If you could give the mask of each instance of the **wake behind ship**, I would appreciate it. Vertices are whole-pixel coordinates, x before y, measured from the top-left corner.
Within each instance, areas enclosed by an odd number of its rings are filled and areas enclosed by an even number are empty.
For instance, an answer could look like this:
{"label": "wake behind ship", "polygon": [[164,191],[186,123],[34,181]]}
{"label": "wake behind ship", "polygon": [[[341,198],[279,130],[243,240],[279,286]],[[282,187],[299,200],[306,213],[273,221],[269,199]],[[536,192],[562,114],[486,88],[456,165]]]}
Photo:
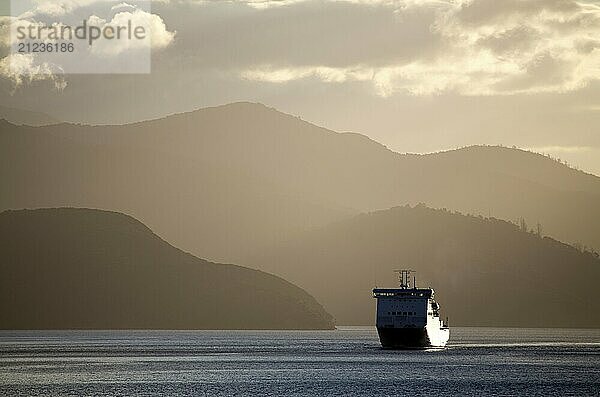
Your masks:
{"label": "wake behind ship", "polygon": [[434,290],[430,288],[417,288],[414,281],[412,289],[409,284],[410,270],[399,270],[400,288],[377,288],[373,290],[373,295],[377,300],[377,314],[376,325],[382,347],[390,349],[398,349],[441,348],[445,346],[449,338],[449,327],[440,320],[439,311],[440,307],[434,299]]}

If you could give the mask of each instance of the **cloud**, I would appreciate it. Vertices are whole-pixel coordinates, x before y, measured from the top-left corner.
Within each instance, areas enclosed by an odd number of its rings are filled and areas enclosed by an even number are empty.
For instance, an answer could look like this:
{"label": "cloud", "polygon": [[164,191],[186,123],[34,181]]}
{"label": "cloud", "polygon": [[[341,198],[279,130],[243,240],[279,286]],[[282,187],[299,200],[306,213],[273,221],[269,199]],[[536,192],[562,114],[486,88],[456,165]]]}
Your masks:
{"label": "cloud", "polygon": [[[483,96],[570,92],[579,90],[600,78],[600,7],[592,3],[583,3],[572,0],[340,0],[325,1],[309,0],[162,0],[154,1],[156,14],[136,14],[129,6],[133,1],[120,4],[112,11],[127,12],[152,28],[152,39],[146,44],[156,48],[170,48],[161,55],[165,62],[194,71],[218,71],[244,83],[257,82],[266,86],[304,80],[326,84],[343,84],[359,82],[380,97],[407,94],[421,96],[439,95],[448,93],[466,96]],[[39,0],[38,6],[50,12],[65,12],[100,0]],[[95,55],[110,56],[126,53],[134,43],[110,46],[106,43],[95,47]],[[96,22],[107,25],[118,21],[115,15]],[[167,30],[165,22],[177,29]]]}
{"label": "cloud", "polygon": [[267,9],[273,7],[281,7],[313,0],[153,0],[157,3],[170,4],[174,3],[176,4],[180,4],[203,5],[211,3],[220,3],[239,4],[248,6],[253,8],[260,9]]}
{"label": "cloud", "polygon": [[373,70],[363,69],[359,68],[353,69],[344,69],[324,67],[318,68],[306,67],[308,68],[299,68],[268,70],[261,69],[246,71],[242,75],[245,79],[276,83],[281,83],[308,77],[316,77],[326,82],[330,82],[341,83],[350,80],[366,81],[372,79]]}
{"label": "cloud", "polygon": [[307,0],[248,0],[244,2],[251,7],[259,9],[265,9],[273,7],[280,7],[287,6],[302,2]]}
{"label": "cloud", "polygon": [[346,3],[363,5],[376,6],[383,5],[387,6],[408,7],[415,5],[423,5],[444,3],[444,0],[324,0],[250,0],[154,0],[157,2],[168,3],[180,3],[201,5],[209,3],[221,3],[242,4],[253,8],[265,10],[269,8],[289,6],[301,3],[316,3],[320,2],[341,3]]}
{"label": "cloud", "polygon": [[[429,62],[417,61],[396,66],[372,67],[361,65],[356,67],[340,68],[332,68],[324,66],[315,67],[285,68],[280,69],[270,66],[244,71],[241,75],[244,79],[275,83],[283,83],[306,78],[317,78],[324,82],[333,83],[341,83],[350,81],[371,82],[376,94],[383,97],[387,97],[399,91],[407,92],[414,95],[433,95],[449,90],[463,90],[466,86],[470,91],[464,91],[463,94],[478,95],[486,95],[488,87],[498,83],[497,75],[504,75],[518,72],[515,65],[498,62],[488,54],[482,53],[467,57],[446,58],[443,62]],[[473,84],[471,76],[478,76],[477,86]]]}
{"label": "cloud", "polygon": [[[176,33],[167,29],[166,25],[161,17],[127,3],[108,3],[103,0],[62,0],[58,2],[51,2],[44,0],[38,0],[35,8],[17,17],[0,17],[0,54],[2,65],[0,69],[0,77],[9,80],[14,89],[38,80],[52,80],[57,88],[63,90],[66,86],[65,73],[119,73],[120,67],[130,67],[125,71],[132,73],[138,70],[149,70],[151,50],[163,49],[172,43]],[[69,20],[66,14],[79,8],[103,2],[106,7],[97,7],[98,11],[108,15],[106,19],[92,13],[86,20],[88,27],[93,26],[102,29],[112,27],[115,33],[118,27],[130,26],[144,29],[145,39],[114,38],[110,39],[102,37],[94,41],[93,46],[88,46],[88,39],[72,41],[77,51],[76,56],[68,53],[62,54],[54,51],[47,53],[11,53],[11,46],[17,44],[16,33],[18,27],[40,26],[45,29],[39,37],[37,36],[29,42],[43,42],[53,44],[57,41],[48,39],[51,31],[58,31],[65,26],[78,27],[82,24],[76,15],[74,20],[77,25],[65,24],[62,20]],[[41,13],[53,16],[44,18],[44,23],[34,18]],[[93,12],[97,8],[89,8],[86,13]]]}
{"label": "cloud", "polygon": [[53,82],[56,89],[65,89],[66,83],[62,77],[53,75],[55,71],[51,65],[47,63],[37,64],[35,58],[32,54],[10,54],[11,38],[10,30],[13,23],[25,26],[31,23],[19,20],[13,17],[0,17],[0,78],[8,81],[13,92],[24,84],[28,84],[35,81],[49,80]]}
{"label": "cloud", "polygon": [[107,1],[105,0],[35,0],[36,6],[25,15],[28,17],[34,16],[39,14],[53,16],[60,16],[71,13],[80,8],[90,6],[98,2]]}
{"label": "cloud", "polygon": [[111,8],[112,11],[119,10],[127,9],[130,10],[135,10],[136,8],[135,6],[124,2],[113,6]]}
{"label": "cloud", "polygon": [[[110,4],[115,2],[115,0],[32,0],[35,5],[32,9],[25,13],[22,17],[33,17],[43,15],[56,17],[70,14],[81,8],[93,6],[98,3],[105,3]],[[170,3],[170,0],[129,0],[132,4],[123,2],[112,7],[113,9],[132,8],[137,8],[136,3],[149,3],[166,4]]]}
{"label": "cloud", "polygon": [[143,27],[145,32],[149,32],[144,40],[110,40],[102,39],[94,43],[91,48],[92,54],[99,55],[115,56],[131,50],[150,49],[162,49],[170,45],[173,41],[176,33],[168,30],[164,22],[160,16],[136,9],[133,11],[126,11],[118,12],[110,21],[106,21],[95,16],[89,18],[90,23],[102,29],[108,27],[112,27],[116,30],[117,26],[126,26],[130,21],[132,26]]}
{"label": "cloud", "polygon": [[50,80],[54,83],[54,87],[58,90],[63,90],[68,85],[62,76],[56,74],[56,70],[54,66],[47,63],[36,63],[33,54],[13,54],[0,59],[0,75],[13,83],[13,90],[26,83],[30,83],[36,81]]}
{"label": "cloud", "polygon": [[[505,0],[501,1],[485,0],[442,1],[424,0],[398,1],[357,0],[351,1],[354,7],[374,7],[393,15],[396,24],[410,24],[413,15],[432,15],[432,22],[419,28],[428,32],[417,37],[425,47],[434,51],[419,51],[408,43],[402,47],[402,37],[398,37],[399,46],[374,64],[372,58],[356,59],[351,63],[336,65],[324,56],[311,65],[270,62],[253,65],[240,73],[241,78],[282,84],[292,80],[316,78],[326,82],[355,81],[370,81],[377,94],[383,96],[404,93],[427,95],[452,92],[462,95],[506,95],[548,92],[565,92],[577,90],[600,78],[600,6],[568,0]],[[316,47],[328,44],[329,40],[323,37],[322,42],[313,42]],[[370,40],[369,33],[365,32],[364,41]],[[370,45],[376,47],[380,44],[373,40]],[[421,18],[419,22],[427,22],[428,18]],[[349,50],[342,47],[337,50],[341,52]]]}

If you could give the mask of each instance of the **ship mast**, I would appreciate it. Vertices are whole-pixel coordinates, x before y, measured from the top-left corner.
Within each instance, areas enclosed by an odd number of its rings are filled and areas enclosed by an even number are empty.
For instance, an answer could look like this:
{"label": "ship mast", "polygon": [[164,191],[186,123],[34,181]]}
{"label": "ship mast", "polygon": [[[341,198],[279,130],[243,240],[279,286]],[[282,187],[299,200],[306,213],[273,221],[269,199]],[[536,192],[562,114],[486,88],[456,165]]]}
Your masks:
{"label": "ship mast", "polygon": [[[400,288],[405,289],[411,288],[410,287],[410,277],[411,273],[415,273],[415,271],[413,270],[408,269],[405,269],[401,270],[394,270],[394,272],[398,273],[398,277],[400,285]],[[416,278],[413,278],[413,288],[416,288]]]}

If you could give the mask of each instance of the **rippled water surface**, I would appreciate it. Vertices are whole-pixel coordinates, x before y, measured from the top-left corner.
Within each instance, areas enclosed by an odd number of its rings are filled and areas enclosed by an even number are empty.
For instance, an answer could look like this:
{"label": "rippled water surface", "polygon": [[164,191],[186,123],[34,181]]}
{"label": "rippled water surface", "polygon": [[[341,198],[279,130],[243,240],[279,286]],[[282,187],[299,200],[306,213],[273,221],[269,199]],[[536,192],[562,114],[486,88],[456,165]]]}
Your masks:
{"label": "rippled water surface", "polygon": [[544,395],[600,396],[600,330],[453,328],[448,349],[427,351],[389,351],[380,349],[375,328],[343,328],[336,331],[81,331],[0,332],[0,395],[46,396],[93,395],[230,396],[381,396],[406,394],[417,395]]}

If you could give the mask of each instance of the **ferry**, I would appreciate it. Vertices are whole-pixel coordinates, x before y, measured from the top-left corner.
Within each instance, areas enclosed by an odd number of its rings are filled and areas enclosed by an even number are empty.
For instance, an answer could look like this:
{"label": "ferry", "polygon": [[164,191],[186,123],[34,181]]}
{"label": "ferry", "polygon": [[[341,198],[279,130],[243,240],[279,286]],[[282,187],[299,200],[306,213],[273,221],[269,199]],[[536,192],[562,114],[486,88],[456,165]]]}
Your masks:
{"label": "ferry", "polygon": [[377,301],[377,309],[376,326],[382,347],[386,349],[413,349],[444,348],[448,342],[450,333],[447,319],[445,323],[440,319],[440,307],[434,298],[434,290],[430,288],[416,288],[416,278],[413,277],[413,286],[409,285],[412,270],[398,270],[400,288],[373,288],[373,296]]}

